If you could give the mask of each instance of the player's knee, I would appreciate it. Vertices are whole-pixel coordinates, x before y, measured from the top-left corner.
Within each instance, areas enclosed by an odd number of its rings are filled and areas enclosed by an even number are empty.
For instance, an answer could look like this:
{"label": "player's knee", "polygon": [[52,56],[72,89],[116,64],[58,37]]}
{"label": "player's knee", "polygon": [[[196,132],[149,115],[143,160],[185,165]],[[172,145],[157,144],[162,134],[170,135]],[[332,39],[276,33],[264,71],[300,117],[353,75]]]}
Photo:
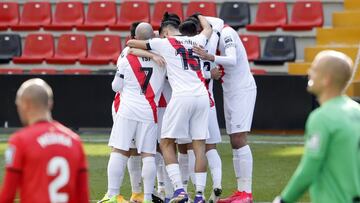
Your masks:
{"label": "player's knee", "polygon": [[188,150],[187,144],[178,144],[178,149],[179,153],[183,154],[187,154],[187,150]]}
{"label": "player's knee", "polygon": [[240,133],[235,133],[230,135],[230,139],[231,145],[233,149],[238,149],[243,147],[247,145],[247,132],[238,132]]}
{"label": "player's knee", "polygon": [[125,156],[129,157],[130,155],[130,151],[125,151],[120,149],[114,148],[112,148],[112,152],[119,153]]}
{"label": "player's knee", "polygon": [[206,152],[207,152],[213,149],[216,149],[216,144],[206,144]]}

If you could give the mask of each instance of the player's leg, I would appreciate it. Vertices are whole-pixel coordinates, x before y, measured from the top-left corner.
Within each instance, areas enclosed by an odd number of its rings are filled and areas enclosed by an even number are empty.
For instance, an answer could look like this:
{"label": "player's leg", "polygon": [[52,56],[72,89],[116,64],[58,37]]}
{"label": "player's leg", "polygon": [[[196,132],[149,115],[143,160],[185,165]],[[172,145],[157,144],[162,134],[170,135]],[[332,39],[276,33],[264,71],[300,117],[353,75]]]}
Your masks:
{"label": "player's leg", "polygon": [[208,96],[200,96],[198,97],[194,97],[192,102],[194,103],[192,114],[191,118],[189,122],[190,127],[189,128],[190,135],[192,138],[192,144],[195,156],[195,186],[196,194],[194,199],[194,203],[205,202],[204,195],[203,197],[206,184],[207,170],[207,162],[205,153],[206,147],[205,141],[208,137],[208,126],[209,108],[208,103],[209,105],[209,100]]}
{"label": "player's leg", "polygon": [[192,144],[193,143],[187,145],[187,147],[188,160],[189,162],[188,164],[190,179],[193,185],[195,186],[195,161],[196,163],[195,155]]}
{"label": "player's leg", "polygon": [[[253,163],[253,159],[250,147],[247,143],[247,135],[251,128],[253,114],[256,98],[256,90],[244,92],[233,97],[231,101],[225,98],[226,96],[224,95],[224,105],[226,100],[227,105],[232,105],[232,110],[224,111],[232,117],[228,122],[227,128],[227,132],[230,136],[230,140],[233,151],[233,161],[234,169],[237,180],[237,192],[230,198],[225,199],[218,202],[223,203],[231,202],[235,200],[242,203],[252,202],[252,179]],[[236,101],[237,105],[234,104]]]}
{"label": "player's leg", "polygon": [[182,177],[182,181],[185,191],[187,192],[188,183],[189,179],[189,161],[187,151],[187,143],[190,141],[178,140],[177,139],[178,157],[178,161],[180,169],[181,177]]}
{"label": "player's leg", "polygon": [[128,170],[129,174],[132,192],[131,199],[130,197],[130,202],[134,203],[137,202],[142,202],[144,198],[144,194],[142,193],[142,189],[141,168],[141,164],[142,160],[141,156],[137,151],[135,144],[135,140],[132,140],[132,145],[130,151],[130,156],[127,165]]}

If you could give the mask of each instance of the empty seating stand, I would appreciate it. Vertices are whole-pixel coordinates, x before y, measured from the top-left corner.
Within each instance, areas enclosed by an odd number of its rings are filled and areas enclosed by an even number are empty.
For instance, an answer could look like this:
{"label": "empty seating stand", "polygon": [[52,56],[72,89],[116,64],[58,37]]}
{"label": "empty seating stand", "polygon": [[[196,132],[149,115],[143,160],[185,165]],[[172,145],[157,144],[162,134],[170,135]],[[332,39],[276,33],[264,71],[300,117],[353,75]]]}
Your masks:
{"label": "empty seating stand", "polygon": [[19,8],[17,3],[15,2],[0,2],[0,30],[5,30],[9,28],[14,25],[18,24],[19,22]]}
{"label": "empty seating stand", "polygon": [[12,31],[13,30],[37,30],[44,26],[49,25],[51,22],[51,7],[50,2],[26,2],[23,7],[23,8],[19,24],[11,26]]}
{"label": "empty seating stand", "polygon": [[296,57],[296,51],[295,38],[292,36],[286,36],[272,35],[274,36],[269,36],[266,40],[264,52],[261,58],[253,61],[257,65],[282,65],[286,62],[293,61],[295,61]]}
{"label": "empty seating stand", "polygon": [[16,56],[20,56],[21,54],[21,39],[19,35],[15,34],[0,34],[0,63],[9,63],[12,58]]}
{"label": "empty seating stand", "polygon": [[46,58],[46,62],[52,64],[73,64],[78,60],[87,56],[87,39],[85,35],[81,34],[64,34],[62,35],[61,35],[58,41],[58,45],[54,56],[50,58]]}
{"label": "empty seating stand", "polygon": [[186,17],[190,16],[197,12],[198,12],[205,16],[210,16],[217,17],[216,5],[214,1],[190,1],[188,5],[186,13]]}
{"label": "empty seating stand", "polygon": [[42,63],[46,58],[50,58],[53,57],[54,53],[54,40],[52,35],[50,34],[30,34],[26,37],[25,42],[25,44],[22,55],[21,57],[14,57],[13,60],[14,63],[29,63],[27,64],[36,63]]}
{"label": "empty seating stand", "polygon": [[93,65],[105,65],[110,63],[111,62],[115,64],[116,64],[117,58],[119,57],[121,50],[121,40],[119,36],[115,35],[97,35],[93,38],[90,50],[87,57],[85,58],[80,59],[80,63],[82,64]]}
{"label": "empty seating stand", "polygon": [[82,25],[78,25],[77,28],[79,30],[103,30],[108,26],[116,24],[117,17],[116,10],[116,5],[115,1],[94,1],[89,3],[88,9],[84,24]]}
{"label": "empty seating stand", "polygon": [[180,18],[182,21],[183,17],[183,11],[182,2],[178,1],[157,1],[159,2],[155,2],[154,7],[153,15],[151,21],[151,23],[154,29],[158,29],[160,27],[161,21],[165,12],[173,13],[177,14]]}
{"label": "empty seating stand", "polygon": [[238,28],[244,27],[250,23],[250,8],[249,3],[245,2],[224,2],[222,4],[219,17],[225,21],[223,22],[227,24],[230,26],[235,29],[240,29]]}
{"label": "empty seating stand", "polygon": [[289,23],[289,24],[284,25],[281,27],[285,30],[291,31],[306,30],[310,30],[314,28],[315,27],[321,27],[323,24],[323,9],[322,2],[320,1],[297,1],[294,5],[292,11],[291,19]]}
{"label": "empty seating stand", "polygon": [[150,7],[149,2],[145,1],[123,1],[120,7],[120,15],[116,24],[111,26],[110,25],[110,29],[115,30],[129,30],[130,27],[132,23],[137,21],[144,22],[150,22]]}
{"label": "empty seating stand", "polygon": [[52,22],[52,24],[50,25],[45,26],[45,29],[50,30],[70,30],[75,27],[80,25],[83,24],[84,20],[84,12],[83,3],[79,1],[66,1],[62,2],[58,2],[56,5],[55,13]]}
{"label": "empty seating stand", "polygon": [[252,24],[246,26],[246,29],[250,31],[272,31],[286,24],[287,20],[287,10],[286,3],[284,2],[271,1],[267,1],[265,2],[260,2],[258,5],[258,9],[256,15],[255,22]]}
{"label": "empty seating stand", "polygon": [[80,68],[82,69],[78,68],[76,69],[67,69],[63,70],[63,73],[66,74],[83,75],[81,74],[91,74],[92,71],[90,69]]}
{"label": "empty seating stand", "polygon": [[33,69],[32,69],[28,72],[31,74],[39,74],[43,75],[50,74],[57,74],[57,70],[56,69],[48,68],[35,68]]}
{"label": "empty seating stand", "polygon": [[260,40],[258,36],[256,35],[240,35],[241,40],[245,48],[247,55],[249,61],[253,61],[259,59],[260,57],[261,48],[260,47]]}
{"label": "empty seating stand", "polygon": [[0,74],[21,74],[25,71],[23,69],[17,68],[0,68]]}

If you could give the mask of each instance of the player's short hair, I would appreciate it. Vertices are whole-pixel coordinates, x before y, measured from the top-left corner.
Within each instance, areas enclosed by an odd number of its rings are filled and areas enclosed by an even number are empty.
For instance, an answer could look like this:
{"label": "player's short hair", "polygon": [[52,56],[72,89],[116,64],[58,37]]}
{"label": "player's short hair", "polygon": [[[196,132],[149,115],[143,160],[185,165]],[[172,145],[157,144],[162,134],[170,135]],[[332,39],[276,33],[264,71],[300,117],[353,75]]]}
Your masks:
{"label": "player's short hair", "polygon": [[179,32],[180,31],[182,35],[191,36],[195,36],[198,32],[196,24],[192,21],[184,21],[184,22],[180,24],[179,28]]}
{"label": "player's short hair", "polygon": [[181,22],[179,16],[173,13],[171,13],[165,12],[165,13],[161,22],[161,25],[159,29],[159,34],[161,34],[165,28],[170,27],[174,29],[179,29],[179,26]]}
{"label": "player's short hair", "polygon": [[131,39],[135,39],[135,35],[136,35],[135,31],[137,27],[141,22],[139,21],[137,22],[133,22],[130,27],[130,35]]}

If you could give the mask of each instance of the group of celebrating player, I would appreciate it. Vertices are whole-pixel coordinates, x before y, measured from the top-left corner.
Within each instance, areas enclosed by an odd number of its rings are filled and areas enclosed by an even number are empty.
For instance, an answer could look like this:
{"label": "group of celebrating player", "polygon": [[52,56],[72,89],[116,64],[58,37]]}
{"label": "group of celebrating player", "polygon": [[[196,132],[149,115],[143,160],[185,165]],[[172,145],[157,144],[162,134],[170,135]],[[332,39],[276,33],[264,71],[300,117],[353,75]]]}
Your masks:
{"label": "group of celebrating player", "polygon": [[[250,130],[256,97],[256,83],[250,71],[245,49],[236,31],[223,23],[222,19],[194,14],[182,22],[176,14],[165,13],[157,38],[150,24],[144,22],[134,23],[131,29],[132,37],[117,61],[117,71],[111,86],[116,93],[112,111],[114,122],[108,145],[112,148],[108,164],[108,188],[104,198],[98,202],[126,202],[120,192],[126,166],[128,167],[132,188],[131,202],[185,202],[189,200],[187,189],[189,178],[195,187],[194,203],[205,202],[204,191],[206,184],[208,162],[213,182],[213,191],[209,201],[223,203],[252,203],[252,153],[246,142],[247,134]],[[221,194],[222,164],[215,144],[222,142],[218,124],[212,87],[214,79],[220,79],[223,87],[226,128],[233,150],[233,162],[238,185],[236,193],[225,199],[219,199]],[[155,177],[158,183],[158,190],[154,193]],[[141,188],[143,181],[143,194]],[[220,55],[216,54],[219,49]]]}

